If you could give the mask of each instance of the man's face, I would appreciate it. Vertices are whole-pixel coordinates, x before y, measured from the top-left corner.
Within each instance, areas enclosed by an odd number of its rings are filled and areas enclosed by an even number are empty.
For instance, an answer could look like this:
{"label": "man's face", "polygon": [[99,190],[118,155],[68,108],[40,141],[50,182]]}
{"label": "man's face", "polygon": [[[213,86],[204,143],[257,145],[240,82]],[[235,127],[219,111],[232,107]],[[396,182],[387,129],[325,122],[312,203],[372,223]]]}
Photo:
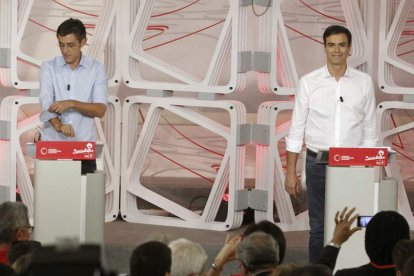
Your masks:
{"label": "man's face", "polygon": [[86,43],[86,39],[82,39],[80,42],[77,38],[76,35],[72,33],[65,36],[56,35],[59,43],[59,47],[63,57],[66,63],[71,66],[72,69],[77,68],[75,67],[79,64],[81,57],[81,49]]}
{"label": "man's face", "polygon": [[342,33],[338,34],[331,35],[326,38],[325,51],[327,58],[327,64],[330,65],[346,65],[347,59],[348,56],[351,50],[351,45],[349,45],[348,40],[346,35]]}

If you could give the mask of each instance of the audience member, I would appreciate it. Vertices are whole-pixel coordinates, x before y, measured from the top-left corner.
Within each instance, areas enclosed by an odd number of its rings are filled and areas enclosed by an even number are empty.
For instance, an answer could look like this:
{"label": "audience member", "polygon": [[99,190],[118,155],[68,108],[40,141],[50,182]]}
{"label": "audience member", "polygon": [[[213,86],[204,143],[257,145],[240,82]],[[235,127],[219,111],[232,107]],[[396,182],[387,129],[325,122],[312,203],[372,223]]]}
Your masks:
{"label": "audience member", "polygon": [[335,267],[340,248],[344,242],[345,242],[357,231],[361,230],[360,226],[351,228],[352,225],[357,218],[358,214],[353,215],[355,208],[351,208],[348,212],[348,207],[345,207],[341,212],[337,211],[334,218],[335,226],[333,236],[330,242],[324,247],[319,260],[317,263],[329,267],[333,271]]}
{"label": "audience member", "polygon": [[240,243],[236,249],[236,255],[237,259],[240,263],[240,271],[242,275],[250,276],[251,275],[259,276],[271,275],[273,271],[276,267],[279,261],[279,250],[278,245],[275,240],[271,235],[261,232],[255,232],[245,237]]}
{"label": "audience member", "polygon": [[138,246],[133,252],[130,258],[130,275],[133,276],[166,276],[170,275],[171,267],[171,250],[166,244],[156,241],[149,241]]}
{"label": "audience member", "polygon": [[33,229],[30,225],[28,217],[28,212],[27,207],[23,204],[19,202],[5,202],[0,205],[0,263],[8,264],[8,252],[11,245],[13,241],[20,240],[27,240],[31,239],[32,229]]}
{"label": "audience member", "polygon": [[365,236],[365,250],[371,262],[359,267],[338,270],[335,275],[339,276],[346,275],[367,275],[365,276],[374,275],[395,275],[395,266],[392,261],[392,249],[399,240],[405,239],[409,239],[410,235],[408,223],[402,215],[394,211],[381,211],[374,216],[367,225]]}
{"label": "audience member", "polygon": [[278,264],[281,264],[283,261],[286,249],[286,239],[282,230],[275,224],[271,222],[267,221],[262,221],[256,224],[252,224],[246,228],[247,229],[243,232],[242,237],[244,237],[254,232],[261,231],[270,235],[274,238],[279,246],[279,260]]}
{"label": "audience member", "polygon": [[200,244],[182,238],[173,241],[168,245],[171,250],[172,255],[171,274],[173,276],[198,276],[204,275],[205,265],[208,257],[205,251]]}
{"label": "audience member", "polygon": [[306,265],[300,266],[294,269],[293,270],[289,275],[290,276],[331,276],[332,272],[328,267],[324,265],[314,264],[308,264]]}
{"label": "audience member", "polygon": [[41,247],[40,242],[34,241],[14,241],[11,246],[8,253],[8,260],[11,266],[17,274],[21,274],[26,271],[30,264],[32,257],[33,252]]}
{"label": "audience member", "polygon": [[396,268],[396,275],[398,276],[402,276],[403,274],[403,270],[405,262],[412,256],[414,256],[414,241],[412,240],[405,240],[407,239],[399,241],[393,248],[392,255],[393,263],[395,264]]}
{"label": "audience member", "polygon": [[11,267],[5,264],[0,263],[0,275],[3,276],[13,276],[17,275]]}
{"label": "audience member", "polygon": [[272,276],[290,276],[293,270],[294,270],[300,266],[301,265],[295,264],[280,264],[282,265],[278,265],[273,272]]}
{"label": "audience member", "polygon": [[403,268],[403,272],[402,275],[409,276],[414,275],[414,256],[411,256],[405,263]]}

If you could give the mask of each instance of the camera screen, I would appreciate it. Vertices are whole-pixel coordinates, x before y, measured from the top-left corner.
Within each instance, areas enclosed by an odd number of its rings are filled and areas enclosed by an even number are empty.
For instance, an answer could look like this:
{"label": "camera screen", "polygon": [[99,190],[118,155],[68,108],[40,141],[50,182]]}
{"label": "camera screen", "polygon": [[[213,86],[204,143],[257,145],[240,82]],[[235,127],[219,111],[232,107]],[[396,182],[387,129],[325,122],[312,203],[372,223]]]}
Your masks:
{"label": "camera screen", "polygon": [[357,226],[359,227],[366,228],[369,222],[372,218],[372,216],[359,216],[357,222]]}

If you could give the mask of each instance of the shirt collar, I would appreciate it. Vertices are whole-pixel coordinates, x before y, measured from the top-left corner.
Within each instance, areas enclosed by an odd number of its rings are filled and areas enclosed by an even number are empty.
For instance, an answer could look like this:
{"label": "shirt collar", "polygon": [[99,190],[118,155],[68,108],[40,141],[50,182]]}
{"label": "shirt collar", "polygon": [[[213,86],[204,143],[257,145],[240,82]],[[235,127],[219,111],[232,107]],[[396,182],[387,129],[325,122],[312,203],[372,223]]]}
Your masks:
{"label": "shirt collar", "polygon": [[[353,72],[351,70],[349,65],[347,65],[347,68],[345,72],[343,77],[351,77],[353,76]],[[323,74],[324,79],[326,77],[332,77],[329,72],[326,64],[324,67]]]}
{"label": "shirt collar", "polygon": [[[82,53],[80,62],[78,66],[78,67],[81,66],[85,68],[87,68],[90,64],[90,60],[87,56]],[[60,56],[58,60],[58,65],[62,67],[66,65],[67,65],[64,60],[63,56]]]}

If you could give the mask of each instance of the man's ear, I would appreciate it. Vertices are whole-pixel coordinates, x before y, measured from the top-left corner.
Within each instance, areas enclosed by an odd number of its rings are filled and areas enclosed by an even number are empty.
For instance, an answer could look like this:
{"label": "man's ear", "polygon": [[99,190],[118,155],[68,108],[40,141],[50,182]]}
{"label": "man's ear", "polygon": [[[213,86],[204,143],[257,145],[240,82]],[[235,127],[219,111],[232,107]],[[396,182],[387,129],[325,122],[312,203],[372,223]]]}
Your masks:
{"label": "man's ear", "polygon": [[22,240],[27,240],[29,239],[29,235],[26,229],[22,228],[20,228],[16,230],[15,235],[15,240],[19,241]]}
{"label": "man's ear", "polygon": [[87,39],[86,37],[84,38],[80,41],[81,45],[81,48],[86,45]]}

